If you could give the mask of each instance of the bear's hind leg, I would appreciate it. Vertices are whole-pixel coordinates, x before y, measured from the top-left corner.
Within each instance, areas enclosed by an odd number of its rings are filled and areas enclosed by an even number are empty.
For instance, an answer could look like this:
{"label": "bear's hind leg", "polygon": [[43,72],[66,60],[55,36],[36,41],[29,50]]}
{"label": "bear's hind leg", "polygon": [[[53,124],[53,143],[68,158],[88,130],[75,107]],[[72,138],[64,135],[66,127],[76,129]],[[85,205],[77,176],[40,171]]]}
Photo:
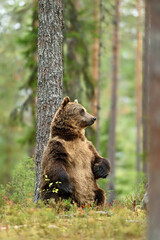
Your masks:
{"label": "bear's hind leg", "polygon": [[97,205],[103,205],[105,202],[105,194],[103,190],[99,188],[99,190],[98,188],[95,192],[95,201]]}

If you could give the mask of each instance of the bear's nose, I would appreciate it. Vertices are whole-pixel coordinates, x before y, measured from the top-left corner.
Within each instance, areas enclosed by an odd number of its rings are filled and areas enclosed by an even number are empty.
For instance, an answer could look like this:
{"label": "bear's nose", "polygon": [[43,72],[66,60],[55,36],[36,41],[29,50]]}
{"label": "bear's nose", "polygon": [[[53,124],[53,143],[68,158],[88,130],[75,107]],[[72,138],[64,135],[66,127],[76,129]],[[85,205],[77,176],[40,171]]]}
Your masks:
{"label": "bear's nose", "polygon": [[93,120],[96,121],[96,117],[94,117]]}

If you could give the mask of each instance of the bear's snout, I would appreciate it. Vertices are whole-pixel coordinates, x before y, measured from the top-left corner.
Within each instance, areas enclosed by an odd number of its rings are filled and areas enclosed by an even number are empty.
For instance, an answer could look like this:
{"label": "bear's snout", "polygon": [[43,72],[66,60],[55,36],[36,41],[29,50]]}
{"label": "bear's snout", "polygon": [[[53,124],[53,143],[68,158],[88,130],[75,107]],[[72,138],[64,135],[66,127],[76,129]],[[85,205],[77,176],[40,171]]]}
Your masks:
{"label": "bear's snout", "polygon": [[91,120],[91,125],[94,124],[95,120],[96,122],[96,117],[93,117]]}

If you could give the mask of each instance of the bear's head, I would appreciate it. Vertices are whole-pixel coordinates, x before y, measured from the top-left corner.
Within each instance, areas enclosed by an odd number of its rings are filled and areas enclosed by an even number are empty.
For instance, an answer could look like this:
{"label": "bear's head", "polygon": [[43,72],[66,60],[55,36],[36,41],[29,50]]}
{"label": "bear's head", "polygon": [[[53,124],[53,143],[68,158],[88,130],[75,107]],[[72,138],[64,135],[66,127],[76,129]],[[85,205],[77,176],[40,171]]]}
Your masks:
{"label": "bear's head", "polygon": [[56,129],[62,132],[65,130],[65,133],[68,128],[68,134],[70,134],[70,133],[69,129],[73,131],[76,130],[80,131],[87,127],[91,125],[95,122],[96,118],[87,112],[85,108],[80,104],[79,104],[77,100],[76,100],[73,102],[71,102],[69,97],[65,97],[61,105],[56,113],[51,125],[51,135],[53,135],[52,132],[53,131],[57,130]]}

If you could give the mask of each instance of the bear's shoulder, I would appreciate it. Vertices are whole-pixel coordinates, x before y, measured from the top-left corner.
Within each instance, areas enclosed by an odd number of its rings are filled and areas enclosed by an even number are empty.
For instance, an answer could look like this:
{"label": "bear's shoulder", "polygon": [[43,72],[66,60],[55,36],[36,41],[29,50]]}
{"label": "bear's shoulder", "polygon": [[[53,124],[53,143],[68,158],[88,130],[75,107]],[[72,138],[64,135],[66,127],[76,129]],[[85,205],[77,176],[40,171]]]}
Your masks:
{"label": "bear's shoulder", "polygon": [[42,159],[42,168],[44,168],[48,162],[52,161],[52,162],[57,160],[60,159],[66,161],[66,160],[68,156],[67,151],[66,152],[64,141],[62,140],[57,137],[54,138],[49,140],[47,145],[44,151]]}

